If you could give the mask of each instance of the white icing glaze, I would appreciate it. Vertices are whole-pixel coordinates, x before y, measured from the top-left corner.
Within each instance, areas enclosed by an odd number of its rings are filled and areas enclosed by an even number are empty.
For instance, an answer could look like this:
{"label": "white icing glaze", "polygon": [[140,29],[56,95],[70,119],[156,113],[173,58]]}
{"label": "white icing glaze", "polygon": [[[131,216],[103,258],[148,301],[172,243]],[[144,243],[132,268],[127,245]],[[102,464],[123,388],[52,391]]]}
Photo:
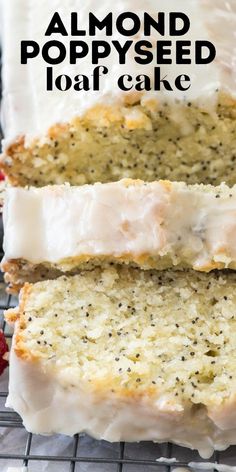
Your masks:
{"label": "white icing glaze", "polygon": [[[4,3],[3,55],[4,63],[3,72],[4,94],[3,120],[5,131],[5,147],[21,135],[26,135],[28,142],[36,136],[43,136],[51,125],[61,122],[67,122],[77,115],[81,116],[89,109],[98,104],[123,104],[127,94],[122,93],[113,80],[126,72],[135,77],[140,71],[140,66],[133,61],[134,49],[129,52],[130,61],[125,66],[118,65],[117,53],[113,52],[109,58],[102,61],[102,65],[108,66],[110,72],[108,76],[103,76],[101,92],[76,92],[71,90],[65,93],[57,91],[52,93],[45,90],[45,62],[40,58],[30,61],[29,66],[21,66],[20,61],[20,40],[33,39],[42,46],[45,41],[44,35],[53,13],[58,10],[69,30],[70,11],[78,11],[80,27],[87,29],[88,12],[92,11],[99,18],[105,17],[108,12],[112,11],[115,19],[121,12],[133,10],[142,17],[145,10],[155,17],[158,11],[168,12],[181,10],[178,0],[144,0],[123,0],[118,2],[87,0],[86,3],[74,0],[63,2],[59,0],[37,2],[33,0],[10,0]],[[191,30],[183,39],[194,41],[204,39],[212,41],[217,47],[217,57],[213,64],[207,65],[180,65],[162,66],[163,76],[167,74],[171,82],[177,75],[185,73],[192,77],[192,86],[188,92],[148,92],[143,94],[141,101],[144,105],[147,98],[153,97],[159,103],[163,100],[173,102],[177,99],[194,100],[201,106],[209,108],[216,102],[217,96],[216,89],[227,91],[231,96],[236,96],[236,52],[235,29],[236,7],[235,0],[190,0],[181,3],[181,9],[191,18]],[[91,58],[86,57],[77,65],[70,65],[66,62],[55,67],[55,76],[66,73],[72,77],[83,72],[90,77],[94,68],[91,64]],[[142,72],[152,78],[154,64],[142,67]],[[66,46],[72,38],[55,35],[56,39],[63,40]],[[112,39],[124,42],[124,38],[115,31]],[[102,30],[95,39],[102,40],[106,39]],[[85,38],[89,46],[94,38]],[[156,34],[152,39],[155,41],[161,38]],[[142,39],[142,32],[138,35]]]}
{"label": "white icing glaze", "polygon": [[173,469],[172,468],[172,472],[189,472],[189,469],[188,469],[184,467],[178,467]]}
{"label": "white icing glaze", "polygon": [[173,469],[172,468],[172,472],[189,472],[189,469],[188,469],[184,467],[178,467]]}
{"label": "white icing glaze", "polygon": [[156,462],[164,462],[168,464],[178,463],[177,462],[179,461],[175,458],[169,458],[161,457],[157,459],[156,458]]}
{"label": "white icing glaze", "polygon": [[24,259],[32,263],[63,263],[66,259],[84,256],[97,257],[101,256],[116,257],[128,257],[131,262],[144,254],[156,257],[169,256],[174,265],[181,263],[200,270],[209,270],[215,262],[222,262],[225,267],[236,267],[236,186],[231,189],[222,184],[219,188],[199,186],[188,186],[183,183],[171,183],[156,182],[147,184],[124,180],[116,183],[88,185],[83,187],[55,186],[36,189],[9,188],[6,193],[4,212],[4,242],[5,260]]}
{"label": "white icing glaze", "polygon": [[28,467],[24,466],[22,467],[9,467],[7,471],[8,472],[28,472]]}
{"label": "white icing glaze", "polygon": [[215,449],[223,450],[232,444],[236,444],[236,432],[235,423],[231,425],[230,430],[223,431],[209,419],[206,407],[202,408],[197,412],[186,405],[181,407],[174,396],[171,406],[167,401],[165,409],[160,409],[158,398],[148,397],[142,398],[140,402],[132,397],[125,398],[114,395],[109,391],[104,395],[95,394],[88,390],[85,385],[77,382],[75,386],[71,386],[71,376],[62,370],[58,371],[50,368],[50,359],[42,364],[35,362],[25,361],[16,356],[13,348],[11,352],[9,394],[7,401],[7,407],[12,408],[21,415],[26,429],[34,433],[45,434],[61,433],[71,435],[80,432],[85,432],[98,439],[103,439],[111,442],[153,440],[159,442],[171,442],[194,449],[198,449],[203,458],[209,458]]}
{"label": "white icing glaze", "polygon": [[210,471],[214,469],[215,471],[220,472],[236,472],[236,466],[231,466],[223,464],[209,463],[211,462],[205,463],[199,463],[191,462],[188,464],[191,469],[194,469],[198,471],[202,471],[202,470],[206,471]]}

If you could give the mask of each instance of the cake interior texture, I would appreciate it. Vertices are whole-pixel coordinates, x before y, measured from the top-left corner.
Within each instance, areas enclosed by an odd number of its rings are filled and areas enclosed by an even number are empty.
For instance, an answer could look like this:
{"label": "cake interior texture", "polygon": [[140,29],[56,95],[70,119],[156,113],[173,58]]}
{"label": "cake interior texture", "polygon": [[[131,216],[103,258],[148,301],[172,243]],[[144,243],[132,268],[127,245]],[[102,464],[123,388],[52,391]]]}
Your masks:
{"label": "cake interior texture", "polygon": [[[64,277],[48,282],[40,282],[34,285],[27,284],[22,292],[20,307],[6,314],[9,322],[17,321],[14,344],[14,354],[19,361],[50,376],[48,382],[57,380],[68,394],[81,388],[89,394],[96,395],[97,406],[93,413],[95,417],[100,415],[98,409],[99,403],[111,402],[112,417],[116,417],[118,405],[134,405],[136,417],[140,407],[150,409],[155,418],[157,411],[167,414],[166,422],[174,411],[174,424],[181,422],[182,431],[179,435],[165,431],[145,434],[145,428],[128,433],[120,426],[119,435],[106,434],[104,429],[92,430],[88,422],[87,430],[90,434],[110,440],[137,440],[141,439],[168,440],[203,449],[202,440],[205,446],[223,448],[232,443],[232,430],[236,441],[236,420],[227,412],[236,395],[236,318],[235,314],[236,296],[236,273],[213,273],[210,277],[205,274],[167,271],[163,272],[147,271],[122,267],[114,267],[107,269],[97,269],[71,277]],[[32,395],[24,398],[24,387],[20,394],[20,399],[16,400],[19,382],[11,373],[9,405],[13,406],[22,416],[28,429],[43,433],[57,432],[72,433],[79,432],[80,424],[66,427],[64,422],[58,426],[57,420],[52,418],[46,426],[40,423],[37,401],[31,399]],[[28,417],[32,407],[37,423]],[[222,437],[214,424],[220,424],[224,440],[222,445]],[[187,439],[189,427],[194,435],[193,441]],[[37,385],[31,380],[31,387],[37,396]],[[153,428],[158,429],[158,420]],[[45,415],[45,405],[41,414]]]}
{"label": "cake interior texture", "polygon": [[6,148],[1,159],[1,167],[11,184],[24,186],[29,185],[41,186],[49,184],[60,184],[66,182],[76,185],[88,183],[115,181],[127,177],[149,181],[167,179],[192,183],[219,184],[223,181],[232,186],[236,180],[236,111],[235,102],[230,96],[221,95],[216,109],[202,109],[195,102],[163,103],[154,102],[153,106],[145,107],[139,103],[124,107],[111,107],[97,106],[82,117],[65,124],[58,124],[49,129],[48,134],[35,139],[28,143],[23,135]]}
{"label": "cake interior texture", "polygon": [[[96,381],[113,377],[113,386],[125,391],[131,389],[142,391],[150,388],[177,393],[183,398],[198,403],[217,398],[220,402],[227,397],[235,381],[236,368],[235,355],[236,318],[235,313],[236,293],[236,275],[232,273],[226,277],[215,273],[212,278],[202,275],[166,271],[165,273],[141,272],[137,269],[114,268],[105,270],[99,269],[69,278],[63,277],[56,281],[42,282],[30,287],[27,303],[22,314],[22,328],[18,334],[19,338],[16,348],[19,354],[38,357],[47,363],[49,358],[53,355],[52,364],[59,362],[61,367],[73,366],[75,370],[75,380],[84,379],[95,385]],[[176,379],[176,372],[180,373],[180,380]]]}

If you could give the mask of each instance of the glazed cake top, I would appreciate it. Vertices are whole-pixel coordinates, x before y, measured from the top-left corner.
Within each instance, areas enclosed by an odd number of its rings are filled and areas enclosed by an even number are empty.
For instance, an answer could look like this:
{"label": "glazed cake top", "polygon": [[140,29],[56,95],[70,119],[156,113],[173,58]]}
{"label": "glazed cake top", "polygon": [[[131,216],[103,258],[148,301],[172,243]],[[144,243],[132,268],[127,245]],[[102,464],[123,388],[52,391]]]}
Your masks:
{"label": "glazed cake top", "polygon": [[200,185],[188,186],[183,183],[162,181],[146,184],[141,181],[126,180],[115,183],[88,185],[77,187],[68,185],[39,188],[9,188],[6,192],[3,216],[4,224],[4,242],[5,262],[20,259],[35,264],[48,262],[52,264],[64,264],[99,258],[119,258],[145,265],[149,257],[170,257],[174,266],[181,263],[201,271],[209,271],[216,268],[235,266],[236,256],[235,230],[236,186],[229,188],[223,184],[218,187]]}
{"label": "glazed cake top", "polygon": [[[185,3],[174,0],[122,0],[118,2],[87,0],[85,3],[79,0],[72,0],[65,2],[58,0],[40,0],[10,0],[4,3],[2,35],[3,47],[3,102],[2,119],[5,135],[5,146],[13,142],[19,136],[26,136],[26,143],[35,137],[42,137],[52,125],[69,121],[77,116],[82,116],[89,110],[99,105],[123,105],[134,102],[133,92],[122,92],[114,82],[121,74],[129,74],[135,77],[141,73],[153,78],[153,68],[159,64],[154,63],[141,66],[134,61],[134,47],[130,48],[128,65],[119,65],[117,52],[113,49],[109,57],[99,63],[109,68],[109,74],[102,77],[102,84],[99,93],[92,90],[76,92],[72,87],[67,93],[55,89],[52,93],[46,90],[46,64],[41,54],[26,65],[20,65],[20,44],[22,40],[35,40],[42,47],[45,42],[51,39],[62,41],[68,49],[70,40],[85,39],[90,49],[92,40],[110,40],[105,35],[105,30],[97,31],[96,37],[73,37],[54,34],[48,38],[44,36],[54,12],[59,12],[68,31],[70,32],[70,12],[78,12],[79,29],[88,29],[89,12],[93,12],[96,17],[102,19],[112,10],[114,21],[123,11],[134,11],[142,19],[145,11],[156,19],[158,11],[168,14],[172,11],[181,11],[187,14],[190,19],[191,25],[189,32],[184,36],[162,37],[153,28],[154,36],[144,38],[153,42],[154,52],[156,42],[163,39],[178,40],[209,40],[216,46],[217,58],[210,65],[195,65],[193,56],[191,65],[161,65],[162,76],[167,75],[172,84],[177,75],[185,73],[191,76],[191,87],[188,92],[172,91],[142,92],[139,98],[143,106],[152,99],[157,103],[164,102],[176,103],[176,99],[194,101],[201,106],[212,109],[217,102],[219,91],[224,91],[231,96],[236,96],[236,43],[235,39],[236,7],[236,0],[189,0]],[[91,64],[91,55],[79,60],[79,65],[70,65],[67,59],[59,65],[53,66],[55,77],[61,74],[66,74],[73,78],[79,73],[91,77],[95,66]],[[136,38],[121,36],[115,28],[111,40],[118,40],[123,44],[126,40],[144,39],[142,29]],[[194,53],[194,46],[190,50]]]}

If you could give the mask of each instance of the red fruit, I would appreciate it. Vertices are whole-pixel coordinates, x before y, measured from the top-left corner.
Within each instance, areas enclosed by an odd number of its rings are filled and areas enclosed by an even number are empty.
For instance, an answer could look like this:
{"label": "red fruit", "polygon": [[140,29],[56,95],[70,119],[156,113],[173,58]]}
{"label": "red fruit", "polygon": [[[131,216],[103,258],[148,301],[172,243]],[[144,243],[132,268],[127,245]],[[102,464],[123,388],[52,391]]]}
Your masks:
{"label": "red fruit", "polygon": [[4,174],[0,171],[0,181],[6,180],[5,179],[5,178]]}
{"label": "red fruit", "polygon": [[2,330],[0,330],[0,376],[4,371],[5,369],[8,365],[8,361],[3,358],[5,357],[3,357],[9,350],[4,334]]}

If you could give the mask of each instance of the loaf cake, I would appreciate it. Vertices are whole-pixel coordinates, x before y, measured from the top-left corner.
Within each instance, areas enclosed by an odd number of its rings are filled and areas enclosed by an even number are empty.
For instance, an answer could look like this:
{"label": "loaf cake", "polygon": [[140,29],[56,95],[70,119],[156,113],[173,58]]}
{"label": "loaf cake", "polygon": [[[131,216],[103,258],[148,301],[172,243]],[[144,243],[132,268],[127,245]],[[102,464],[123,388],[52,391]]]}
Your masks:
{"label": "loaf cake", "polygon": [[[161,66],[161,77],[167,77],[174,91],[165,90],[161,85],[160,90],[122,92],[116,84],[117,77],[128,73],[135,79],[140,72],[150,78],[153,86],[153,71],[158,62],[155,58],[151,64],[141,66],[134,61],[134,47],[130,48],[126,65],[119,66],[117,52],[112,49],[112,54],[98,63],[109,69],[109,74],[102,76],[100,92],[76,91],[72,88],[66,92],[46,90],[46,64],[40,55],[25,65],[19,65],[17,45],[23,38],[37,41],[41,49],[46,40],[61,39],[67,48],[66,62],[53,66],[55,77],[66,72],[72,78],[79,73],[92,77],[91,55],[87,56],[74,65],[69,64],[69,41],[82,38],[77,37],[54,35],[45,39],[45,32],[54,13],[58,11],[68,30],[70,17],[67,3],[57,5],[57,1],[11,0],[4,3],[3,56],[3,122],[5,135],[1,167],[11,184],[23,186],[28,185],[40,186],[68,182],[74,185],[87,183],[116,181],[125,178],[141,178],[148,181],[163,179],[219,185],[223,180],[230,185],[236,183],[236,61],[235,30],[236,8],[235,0],[190,0],[181,3],[181,11],[190,17],[191,29],[185,36],[168,38],[168,31],[164,39],[171,39],[173,52],[176,40],[192,41],[191,64],[175,65],[176,61],[172,55],[173,64]],[[88,13],[92,12],[101,20],[111,11],[115,20],[121,11],[134,11],[143,20],[144,10],[157,21],[158,12],[168,13],[180,10],[179,2],[159,0],[127,0],[123,3],[118,2],[87,0],[86,5],[79,9],[79,28],[87,30]],[[194,42],[201,40],[211,41],[217,50],[216,59],[209,65],[194,65]],[[185,73],[191,78],[191,88],[182,93],[172,86],[177,75]],[[131,40],[149,39],[153,45],[153,56],[156,57],[156,44],[164,38],[152,27],[152,38],[145,37],[142,29],[136,37],[125,38]],[[90,51],[92,40],[109,40],[103,28],[95,37],[85,37]],[[78,5],[75,0],[70,3],[70,11],[78,11]],[[114,30],[112,38],[124,42],[124,38]]]}
{"label": "loaf cake", "polygon": [[1,269],[6,272],[6,280],[15,288],[27,281],[37,281],[44,278],[54,278],[63,273],[73,274],[84,268],[90,269],[95,265],[102,265],[116,262],[138,266],[144,269],[154,268],[163,269],[170,267],[189,268],[208,272],[214,269],[236,268],[236,186],[230,188],[223,184],[218,187],[199,185],[189,186],[184,183],[164,181],[149,183],[127,179],[116,183],[79,186],[50,186],[42,188],[11,188],[7,189],[4,211],[4,247],[5,255]]}
{"label": "loaf cake", "polygon": [[16,323],[10,362],[10,383],[7,404],[22,416],[27,431],[43,434],[62,433],[69,435],[84,431],[96,438],[112,441],[131,441],[152,440],[160,442],[169,441],[199,450],[204,457],[209,457],[214,449],[221,450],[236,442],[236,353],[235,349],[236,331],[236,274],[232,272],[226,275],[222,272],[215,272],[211,275],[189,271],[187,275],[182,271],[142,271],[132,268],[114,266],[108,269],[97,268],[71,277],[63,276],[57,280],[26,284],[21,293],[19,307],[6,313],[7,322]]}

